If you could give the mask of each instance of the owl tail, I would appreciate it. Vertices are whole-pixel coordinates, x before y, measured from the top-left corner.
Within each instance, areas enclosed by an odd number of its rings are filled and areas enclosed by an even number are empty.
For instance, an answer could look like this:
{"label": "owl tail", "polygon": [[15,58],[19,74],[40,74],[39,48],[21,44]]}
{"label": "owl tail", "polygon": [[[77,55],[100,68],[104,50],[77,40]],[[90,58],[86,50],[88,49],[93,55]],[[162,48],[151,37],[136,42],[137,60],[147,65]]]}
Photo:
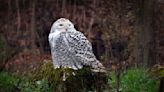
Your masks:
{"label": "owl tail", "polygon": [[97,60],[94,62],[92,62],[91,67],[92,65],[92,69],[90,69],[94,72],[106,72],[106,70],[104,66]]}

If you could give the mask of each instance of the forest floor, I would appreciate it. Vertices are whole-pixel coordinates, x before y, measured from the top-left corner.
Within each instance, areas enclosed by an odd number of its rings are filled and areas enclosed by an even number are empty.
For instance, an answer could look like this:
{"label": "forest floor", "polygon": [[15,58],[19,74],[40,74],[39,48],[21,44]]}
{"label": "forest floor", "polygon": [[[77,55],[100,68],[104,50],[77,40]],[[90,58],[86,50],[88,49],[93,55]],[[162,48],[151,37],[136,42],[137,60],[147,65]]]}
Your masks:
{"label": "forest floor", "polygon": [[[34,54],[30,52],[23,52],[16,55],[11,59],[8,62],[5,67],[6,68],[5,71],[0,72],[0,92],[14,92],[12,91],[21,92],[54,92],[54,86],[49,86],[52,84],[50,80],[47,80],[43,78],[47,77],[47,73],[51,76],[50,79],[54,79],[51,77],[54,76],[53,73],[53,69],[51,69],[51,66],[47,66],[46,64],[46,67],[41,64],[43,64],[48,62],[51,61],[51,57],[50,55],[46,55]],[[139,67],[137,68],[131,68],[124,70],[120,72],[120,80],[119,78],[120,85],[119,90],[122,92],[157,92],[159,87],[159,78],[153,75],[149,68],[143,68]],[[112,70],[108,72],[108,76],[107,74],[108,80],[108,89],[104,89],[104,91],[102,92],[116,92],[117,88],[118,90],[117,83],[118,79],[117,78],[117,71],[114,70],[117,66],[116,67],[114,63],[113,65],[111,65]],[[42,70],[47,71],[46,74],[39,74]],[[93,91],[83,91],[86,92],[99,92],[95,90],[91,90]],[[63,92],[61,91],[56,91],[59,92]],[[30,75],[28,74],[29,72],[30,74]],[[41,75],[42,77],[39,76]]]}

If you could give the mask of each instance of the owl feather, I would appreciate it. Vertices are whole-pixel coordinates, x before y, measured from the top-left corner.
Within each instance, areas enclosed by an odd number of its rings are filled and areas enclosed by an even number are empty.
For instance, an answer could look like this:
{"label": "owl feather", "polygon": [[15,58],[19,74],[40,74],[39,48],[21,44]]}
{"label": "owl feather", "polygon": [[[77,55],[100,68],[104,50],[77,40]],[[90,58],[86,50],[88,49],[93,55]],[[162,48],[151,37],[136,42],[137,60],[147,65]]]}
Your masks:
{"label": "owl feather", "polygon": [[92,70],[94,72],[106,72],[106,71],[103,65],[98,61],[93,53],[92,46],[91,44],[84,35],[84,34],[79,31],[76,30],[73,25],[68,19],[62,18],[60,19],[58,19],[52,26],[51,31],[49,35],[49,42],[51,47],[51,51],[53,62],[54,68],[70,68],[76,70],[83,68],[85,66],[89,66]]}

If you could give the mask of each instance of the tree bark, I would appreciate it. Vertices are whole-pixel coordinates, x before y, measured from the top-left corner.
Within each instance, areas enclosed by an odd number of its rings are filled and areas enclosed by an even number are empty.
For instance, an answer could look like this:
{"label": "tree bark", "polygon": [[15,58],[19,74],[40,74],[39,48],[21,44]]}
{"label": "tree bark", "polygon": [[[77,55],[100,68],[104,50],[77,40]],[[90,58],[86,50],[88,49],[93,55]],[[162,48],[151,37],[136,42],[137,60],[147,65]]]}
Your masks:
{"label": "tree bark", "polygon": [[140,64],[145,66],[146,65],[153,65],[155,62],[155,39],[153,25],[154,27],[153,23],[155,22],[153,22],[154,6],[154,0],[141,0],[137,1],[139,11],[137,11],[138,18],[137,20],[137,24],[135,29],[137,33],[136,34],[136,40],[135,57],[136,61]]}
{"label": "tree bark", "polygon": [[36,34],[35,36],[35,0],[33,0],[32,3],[32,9],[31,22],[31,47],[33,50],[36,49],[35,38]]}

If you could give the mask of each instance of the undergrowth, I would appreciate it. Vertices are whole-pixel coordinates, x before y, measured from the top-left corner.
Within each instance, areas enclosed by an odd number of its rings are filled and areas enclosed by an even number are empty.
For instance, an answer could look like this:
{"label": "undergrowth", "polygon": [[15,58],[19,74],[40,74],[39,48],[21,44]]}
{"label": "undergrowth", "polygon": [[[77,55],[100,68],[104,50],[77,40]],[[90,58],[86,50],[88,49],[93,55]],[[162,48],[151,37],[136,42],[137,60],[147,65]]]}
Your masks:
{"label": "undergrowth", "polygon": [[[155,78],[153,78],[147,70],[148,69],[140,68],[133,68],[135,69],[130,69],[126,71],[126,72],[121,75],[120,87],[120,91],[123,92],[157,92],[158,90],[159,84],[159,80]],[[112,88],[112,92],[115,92],[116,90],[116,82],[117,80],[114,72],[112,73],[111,74],[112,79],[111,84]]]}
{"label": "undergrowth", "polygon": [[[74,77],[68,77],[68,81],[64,83],[65,82],[60,81],[62,78],[60,74],[61,72],[59,71],[64,71],[71,72],[71,70],[63,70],[57,71],[59,70],[53,70],[53,66],[50,64],[44,64],[38,73],[31,72],[28,76],[18,76],[5,72],[0,72],[0,92],[68,92],[68,88],[69,90],[69,92],[116,92],[116,82],[117,80],[114,72],[110,73],[108,79],[108,86],[112,88],[105,91],[97,91],[96,87],[98,88],[98,86],[89,86],[90,85],[92,85],[98,83],[97,85],[101,85],[103,84],[99,84],[100,79],[96,79],[97,82],[93,81],[93,76],[90,76],[89,80],[83,79],[80,77],[88,76],[86,73],[86,71],[82,71],[80,72],[85,74],[79,75],[78,75]],[[133,68],[135,69],[130,69],[125,72],[121,74],[120,89],[121,92],[157,92],[159,84],[159,80],[158,80],[151,76],[147,69],[139,68]],[[65,89],[63,89],[63,86],[69,86]],[[90,89],[88,89],[87,86],[91,87],[95,87]],[[88,85],[83,85],[82,85],[79,83],[83,83]],[[92,81],[92,84],[88,84],[86,83],[91,83]],[[74,91],[78,89],[81,89],[77,91]]]}
{"label": "undergrowth", "polygon": [[0,92],[12,92],[13,90],[17,90],[17,86],[19,81],[19,79],[10,74],[6,72],[0,72]]}

